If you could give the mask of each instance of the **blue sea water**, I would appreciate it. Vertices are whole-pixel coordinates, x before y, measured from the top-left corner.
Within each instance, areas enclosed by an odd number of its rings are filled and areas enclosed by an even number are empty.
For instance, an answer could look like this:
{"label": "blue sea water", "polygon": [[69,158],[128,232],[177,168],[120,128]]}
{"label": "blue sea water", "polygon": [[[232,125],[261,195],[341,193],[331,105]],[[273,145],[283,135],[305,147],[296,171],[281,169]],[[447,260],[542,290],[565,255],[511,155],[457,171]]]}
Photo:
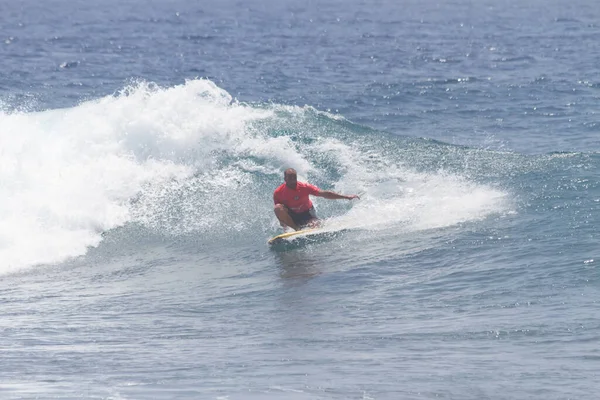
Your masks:
{"label": "blue sea water", "polygon": [[[0,390],[1,399],[595,399],[600,388],[600,245],[600,125],[600,8],[594,1],[488,0],[361,1],[139,1],[26,0],[0,3]],[[332,237],[271,249],[265,242],[280,231],[272,211],[272,193],[287,166],[296,168],[300,177],[325,189],[362,194],[360,201],[313,200]]]}

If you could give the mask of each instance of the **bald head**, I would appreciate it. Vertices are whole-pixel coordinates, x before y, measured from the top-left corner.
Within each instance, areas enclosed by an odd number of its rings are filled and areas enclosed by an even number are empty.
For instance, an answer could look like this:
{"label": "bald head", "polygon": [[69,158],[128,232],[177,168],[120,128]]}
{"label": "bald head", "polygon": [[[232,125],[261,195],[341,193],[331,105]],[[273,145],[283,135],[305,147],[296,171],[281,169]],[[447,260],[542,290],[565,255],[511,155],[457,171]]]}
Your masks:
{"label": "bald head", "polygon": [[291,189],[296,189],[297,183],[297,175],[296,170],[292,168],[289,168],[285,170],[284,175],[284,180],[286,184],[287,187]]}

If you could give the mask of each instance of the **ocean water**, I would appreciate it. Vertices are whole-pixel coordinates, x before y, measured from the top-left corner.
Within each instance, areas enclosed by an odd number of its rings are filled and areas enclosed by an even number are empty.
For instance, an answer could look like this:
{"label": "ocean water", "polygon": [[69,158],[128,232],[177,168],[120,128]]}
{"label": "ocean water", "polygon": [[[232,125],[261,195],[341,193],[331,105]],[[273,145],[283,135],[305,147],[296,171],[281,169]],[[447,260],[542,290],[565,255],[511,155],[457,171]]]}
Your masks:
{"label": "ocean water", "polygon": [[[600,388],[600,212],[600,8],[594,1],[488,0],[361,1],[139,1],[26,0],[0,3],[0,308],[0,399],[595,399]],[[265,242],[281,230],[272,212],[272,193],[287,167],[297,168],[300,179],[341,193],[362,193],[358,202],[313,199],[332,236],[271,249]]]}

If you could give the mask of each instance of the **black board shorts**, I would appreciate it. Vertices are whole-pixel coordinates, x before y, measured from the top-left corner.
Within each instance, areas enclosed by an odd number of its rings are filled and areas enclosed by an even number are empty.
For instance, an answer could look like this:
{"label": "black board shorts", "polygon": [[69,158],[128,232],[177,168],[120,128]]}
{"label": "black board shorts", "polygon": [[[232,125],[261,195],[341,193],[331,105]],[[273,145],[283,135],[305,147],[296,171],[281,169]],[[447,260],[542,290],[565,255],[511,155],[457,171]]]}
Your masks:
{"label": "black board shorts", "polygon": [[299,226],[303,226],[307,224],[311,219],[315,219],[317,218],[316,213],[314,207],[311,207],[310,209],[304,212],[300,213],[294,213],[290,211],[289,212],[290,217],[291,217],[295,224]]}

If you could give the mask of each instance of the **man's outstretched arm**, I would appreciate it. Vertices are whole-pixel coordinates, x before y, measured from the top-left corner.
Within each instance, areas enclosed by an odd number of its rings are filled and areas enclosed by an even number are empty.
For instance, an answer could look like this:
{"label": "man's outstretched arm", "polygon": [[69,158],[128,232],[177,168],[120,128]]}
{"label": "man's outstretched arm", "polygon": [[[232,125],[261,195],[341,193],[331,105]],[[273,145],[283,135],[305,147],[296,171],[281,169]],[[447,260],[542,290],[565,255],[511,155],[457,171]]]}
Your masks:
{"label": "man's outstretched arm", "polygon": [[328,199],[334,199],[332,200],[343,199],[351,200],[354,199],[359,199],[359,196],[354,194],[355,195],[345,195],[339,194],[335,192],[326,190],[320,190],[318,194],[315,194],[316,196],[321,197]]}

